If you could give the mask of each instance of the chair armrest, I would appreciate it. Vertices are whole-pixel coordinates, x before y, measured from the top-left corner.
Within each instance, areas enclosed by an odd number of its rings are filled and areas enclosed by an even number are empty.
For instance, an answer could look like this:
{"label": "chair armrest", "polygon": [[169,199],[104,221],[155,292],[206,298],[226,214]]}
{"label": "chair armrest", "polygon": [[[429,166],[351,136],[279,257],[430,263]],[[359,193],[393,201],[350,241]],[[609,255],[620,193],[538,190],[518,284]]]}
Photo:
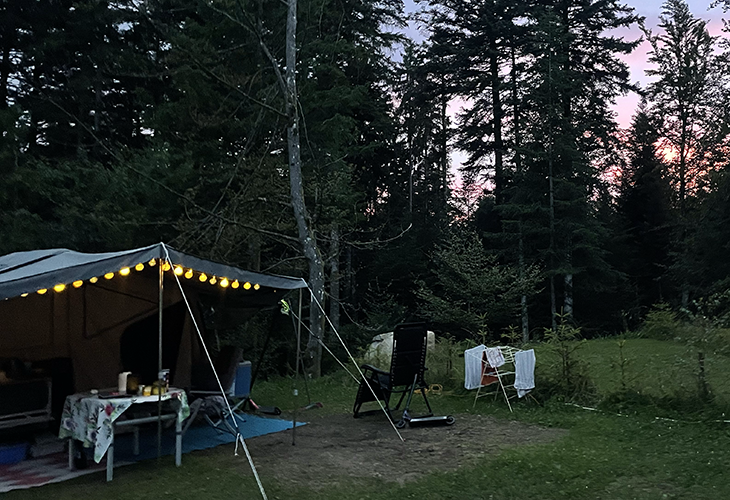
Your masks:
{"label": "chair armrest", "polygon": [[389,375],[390,372],[377,368],[372,365],[368,364],[364,364],[360,366],[363,371],[370,371],[377,374],[388,375]]}

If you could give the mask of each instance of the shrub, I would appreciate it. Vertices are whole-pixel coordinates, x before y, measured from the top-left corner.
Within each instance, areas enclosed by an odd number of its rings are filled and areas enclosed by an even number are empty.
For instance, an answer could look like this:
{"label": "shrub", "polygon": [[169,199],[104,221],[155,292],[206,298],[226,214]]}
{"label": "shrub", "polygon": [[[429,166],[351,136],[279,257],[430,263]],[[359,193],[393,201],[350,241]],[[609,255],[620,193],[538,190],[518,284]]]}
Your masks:
{"label": "shrub", "polygon": [[683,336],[684,325],[679,319],[676,313],[671,310],[668,304],[664,303],[660,303],[653,306],[640,330],[641,336],[659,340],[668,340],[680,338]]}
{"label": "shrub", "polygon": [[545,333],[546,345],[548,349],[554,356],[555,361],[548,367],[549,371],[545,374],[540,370],[536,375],[540,376],[543,385],[548,396],[557,396],[568,401],[585,402],[594,400],[597,392],[588,372],[588,364],[577,356],[577,353],[584,344],[586,340],[581,338],[581,329],[571,324],[565,316],[560,316],[560,320],[556,329],[546,328]]}

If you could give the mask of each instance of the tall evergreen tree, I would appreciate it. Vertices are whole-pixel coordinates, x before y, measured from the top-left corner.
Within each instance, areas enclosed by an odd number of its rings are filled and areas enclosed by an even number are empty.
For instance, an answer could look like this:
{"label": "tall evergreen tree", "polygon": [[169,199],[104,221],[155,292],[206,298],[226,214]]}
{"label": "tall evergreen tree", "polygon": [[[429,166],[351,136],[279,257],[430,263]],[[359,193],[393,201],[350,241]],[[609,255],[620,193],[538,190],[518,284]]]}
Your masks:
{"label": "tall evergreen tree", "polygon": [[[534,82],[526,101],[526,147],[525,160],[538,183],[540,178],[547,180],[541,187],[546,199],[543,205],[547,217],[549,236],[544,256],[549,277],[552,318],[557,314],[558,285],[562,285],[563,313],[572,316],[574,303],[574,277],[588,269],[607,270],[600,242],[605,233],[595,217],[592,201],[599,190],[601,172],[595,166],[595,160],[609,148],[616,125],[608,108],[616,96],[630,89],[627,66],[619,57],[634,49],[639,41],[630,42],[608,34],[611,30],[632,25],[638,20],[630,8],[616,1],[562,0],[542,3],[533,10],[530,17],[535,33],[531,41],[529,72],[534,75]],[[578,286],[588,285],[579,296],[588,292],[595,283],[586,280]]]}
{"label": "tall evergreen tree", "polygon": [[661,138],[667,161],[667,174],[673,187],[674,205],[678,213],[674,270],[675,278],[681,288],[681,302],[684,307],[688,305],[693,274],[690,251],[693,227],[693,218],[697,204],[697,195],[706,190],[709,172],[714,168],[713,152],[721,142],[720,135],[727,134],[715,125],[721,124],[720,114],[723,107],[718,98],[722,95],[716,83],[721,81],[714,52],[716,41],[707,31],[706,22],[693,16],[685,0],[666,0],[659,24],[661,31],[658,35],[644,29],[652,48],[649,60],[654,66],[646,73],[657,78],[647,89],[649,111],[661,119]]}
{"label": "tall evergreen tree", "polygon": [[668,180],[664,174],[663,160],[657,150],[660,130],[656,122],[642,106],[634,117],[627,141],[629,152],[629,163],[622,173],[618,205],[618,213],[621,219],[619,231],[624,235],[620,247],[625,248],[624,252],[617,252],[622,258],[616,262],[617,268],[626,274],[630,288],[626,295],[631,298],[628,304],[630,318],[634,327],[652,305],[668,299],[673,295],[668,273],[671,238],[674,225],[670,202],[671,190]]}

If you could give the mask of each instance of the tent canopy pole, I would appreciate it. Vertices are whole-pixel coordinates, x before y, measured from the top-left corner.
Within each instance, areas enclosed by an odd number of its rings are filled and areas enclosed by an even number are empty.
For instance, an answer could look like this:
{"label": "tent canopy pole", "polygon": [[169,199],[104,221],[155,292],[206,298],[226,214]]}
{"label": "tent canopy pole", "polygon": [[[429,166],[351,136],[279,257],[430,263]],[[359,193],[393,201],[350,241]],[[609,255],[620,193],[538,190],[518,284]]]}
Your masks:
{"label": "tent canopy pole", "polygon": [[301,317],[302,289],[299,289],[299,296],[298,304],[299,312],[299,322],[296,329],[296,340],[297,344],[296,349],[295,375],[294,380],[294,386],[295,406],[292,417],[292,445],[295,445],[296,424],[298,403],[298,399],[296,398],[298,395],[298,381],[301,352],[300,346],[301,330]]}
{"label": "tent canopy pole", "polygon": [[[161,257],[158,261],[158,324],[158,380],[162,367],[163,329],[163,309],[164,279],[163,260]],[[161,438],[162,430],[162,422],[161,418],[162,404],[161,399],[162,391],[162,387],[158,386],[158,410],[157,433],[157,458],[159,459],[162,454]]]}

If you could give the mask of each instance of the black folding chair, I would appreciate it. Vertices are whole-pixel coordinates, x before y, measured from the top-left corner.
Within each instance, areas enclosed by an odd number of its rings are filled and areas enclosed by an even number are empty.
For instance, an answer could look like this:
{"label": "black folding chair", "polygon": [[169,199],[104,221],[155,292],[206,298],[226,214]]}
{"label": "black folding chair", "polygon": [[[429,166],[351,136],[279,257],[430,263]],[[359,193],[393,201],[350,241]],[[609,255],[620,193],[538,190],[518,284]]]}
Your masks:
{"label": "black folding chair", "polygon": [[[393,335],[393,347],[390,370],[385,371],[368,364],[362,365],[361,369],[372,390],[368,386],[364,380],[360,382],[354,406],[354,417],[375,413],[380,410],[360,411],[361,406],[365,403],[379,400],[383,402],[386,409],[391,416],[393,411],[398,411],[403,400],[407,397],[403,415],[396,425],[400,428],[405,426],[409,417],[409,406],[414,393],[418,391],[423,397],[429,413],[422,417],[429,417],[434,416],[426,395],[427,385],[424,380],[425,363],[427,348],[427,331],[425,323],[411,323],[398,325],[395,329]],[[394,409],[390,409],[390,398],[392,394],[400,394],[400,398]]]}

